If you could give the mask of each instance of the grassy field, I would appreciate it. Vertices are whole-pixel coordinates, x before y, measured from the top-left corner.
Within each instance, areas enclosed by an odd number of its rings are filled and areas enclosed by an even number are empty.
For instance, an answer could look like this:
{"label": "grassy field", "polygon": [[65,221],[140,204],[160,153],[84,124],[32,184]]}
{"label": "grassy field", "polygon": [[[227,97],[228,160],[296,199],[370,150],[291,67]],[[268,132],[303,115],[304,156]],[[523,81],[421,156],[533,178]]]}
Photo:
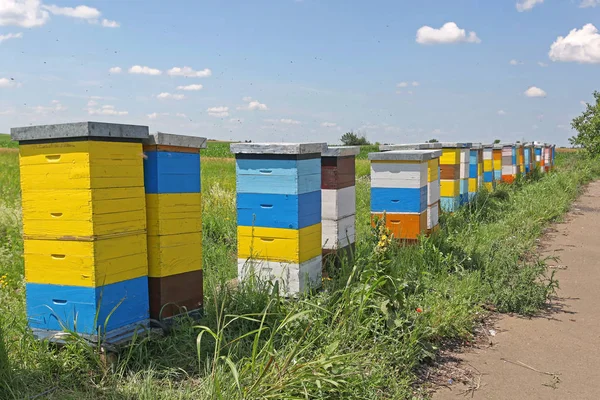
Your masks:
{"label": "grassy field", "polygon": [[364,157],[357,161],[357,249],[355,263],[346,263],[325,281],[323,290],[294,302],[277,297],[268,283],[251,281],[234,289],[225,283],[236,275],[235,176],[235,164],[227,152],[227,143],[213,143],[202,152],[204,219],[205,317],[198,323],[187,321],[163,339],[139,340],[121,352],[116,363],[107,367],[100,355],[76,338],[61,350],[33,339],[26,327],[17,153],[0,153],[0,399],[46,398],[53,399],[328,399],[378,399],[423,398],[421,388],[415,386],[415,368],[435,357],[436,351],[447,339],[471,339],[473,330],[491,304],[501,311],[531,315],[544,306],[558,284],[534,252],[536,240],[548,223],[561,217],[585,183],[600,176],[599,163],[570,154],[559,154],[559,166],[554,174],[518,182],[511,187],[502,187],[492,194],[482,192],[475,203],[452,215],[443,215],[441,232],[410,247],[399,246],[369,224],[369,166]]}

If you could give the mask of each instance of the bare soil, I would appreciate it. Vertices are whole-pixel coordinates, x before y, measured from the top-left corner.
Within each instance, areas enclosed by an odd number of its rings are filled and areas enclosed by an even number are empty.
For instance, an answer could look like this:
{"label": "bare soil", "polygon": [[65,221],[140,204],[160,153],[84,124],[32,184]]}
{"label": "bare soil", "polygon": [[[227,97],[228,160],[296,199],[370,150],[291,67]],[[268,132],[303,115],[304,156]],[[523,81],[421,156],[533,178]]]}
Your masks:
{"label": "bare soil", "polygon": [[480,328],[479,340],[474,346],[442,354],[447,361],[436,368],[433,381],[437,384],[437,391],[433,396],[433,400],[442,400],[462,398],[485,399],[496,399],[595,400],[600,399],[600,181],[589,185],[586,191],[575,203],[563,222],[553,225],[542,240],[540,250],[543,255],[559,257],[557,261],[550,260],[560,284],[557,295],[545,313],[533,318],[524,318],[517,316],[502,316]]}

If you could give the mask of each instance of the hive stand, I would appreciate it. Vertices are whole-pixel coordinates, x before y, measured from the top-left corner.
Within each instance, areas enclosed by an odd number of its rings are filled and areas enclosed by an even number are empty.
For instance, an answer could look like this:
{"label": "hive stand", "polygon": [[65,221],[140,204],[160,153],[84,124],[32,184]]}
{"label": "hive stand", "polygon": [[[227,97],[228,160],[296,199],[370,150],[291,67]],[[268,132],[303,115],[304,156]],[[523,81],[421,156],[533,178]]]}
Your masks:
{"label": "hive stand", "polygon": [[144,333],[149,325],[148,270],[142,141],[148,137],[148,127],[83,121],[79,123],[13,128],[11,134],[13,140],[19,141],[22,198],[27,311],[29,325],[36,337],[62,343],[67,331],[72,331],[94,343],[101,341],[112,346],[127,342],[135,335]]}
{"label": "hive stand", "polygon": [[235,155],[236,161],[238,242],[238,275],[243,280],[252,275],[278,283],[284,294],[293,295],[305,292],[320,285],[322,277],[321,173],[321,154],[326,148],[326,143],[231,143],[231,150]]}
{"label": "hive stand", "polygon": [[509,183],[513,183],[517,175],[517,167],[516,148],[514,144],[502,144],[502,182]]}
{"label": "hive stand", "polygon": [[[416,240],[420,234],[437,229],[438,223],[438,206],[439,192],[428,199],[428,187],[430,179],[435,184],[435,167],[430,168],[429,161],[439,158],[442,154],[441,150],[395,150],[379,153],[369,153],[369,159],[371,163],[371,218],[373,224],[385,214],[385,225],[397,239]],[[427,211],[431,209],[431,215]]]}
{"label": "hive stand", "polygon": [[202,237],[201,164],[199,149],[206,148],[206,138],[170,134],[158,132],[144,141],[144,156],[145,187],[147,210],[150,318],[172,322],[172,317],[184,313],[190,313],[194,317],[198,315],[203,303]]}
{"label": "hive stand", "polygon": [[483,158],[483,184],[489,192],[493,191],[495,189],[496,185],[494,177],[494,165],[493,152],[494,144],[485,144],[482,146]]}
{"label": "hive stand", "polygon": [[453,212],[457,210],[463,202],[467,201],[468,195],[469,149],[472,143],[442,142],[442,155],[440,158],[440,184],[441,206],[442,210],[449,212]]}
{"label": "hive stand", "polygon": [[321,189],[322,203],[321,207],[322,223],[322,241],[323,257],[332,257],[350,259],[354,255],[355,241],[356,188],[355,183],[355,158],[360,152],[360,146],[343,146],[339,147],[330,147],[321,154]]}

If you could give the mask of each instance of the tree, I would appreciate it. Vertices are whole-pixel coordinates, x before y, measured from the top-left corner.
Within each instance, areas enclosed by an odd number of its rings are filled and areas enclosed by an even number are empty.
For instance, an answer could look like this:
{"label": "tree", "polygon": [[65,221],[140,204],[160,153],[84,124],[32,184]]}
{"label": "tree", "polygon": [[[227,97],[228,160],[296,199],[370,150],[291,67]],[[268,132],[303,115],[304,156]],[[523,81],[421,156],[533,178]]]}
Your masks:
{"label": "tree", "polygon": [[498,144],[502,141],[499,139],[495,139],[494,142],[494,144]]}
{"label": "tree", "polygon": [[427,142],[430,143],[437,143],[440,141],[434,138],[431,139]]}
{"label": "tree", "polygon": [[600,155],[600,92],[594,91],[593,95],[595,100],[595,104],[586,103],[586,110],[579,116],[573,119],[571,125],[579,134],[568,139],[572,146],[578,146],[582,147],[592,155]]}
{"label": "tree", "polygon": [[360,136],[352,131],[345,133],[340,139],[344,146],[357,146],[368,145],[370,144],[364,135]]}

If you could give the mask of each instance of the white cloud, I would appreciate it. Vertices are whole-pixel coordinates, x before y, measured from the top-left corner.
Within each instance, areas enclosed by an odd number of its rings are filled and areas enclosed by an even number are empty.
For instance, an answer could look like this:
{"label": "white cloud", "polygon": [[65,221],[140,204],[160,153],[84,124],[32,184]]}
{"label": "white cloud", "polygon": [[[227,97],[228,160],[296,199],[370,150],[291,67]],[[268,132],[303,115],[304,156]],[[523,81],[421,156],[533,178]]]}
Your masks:
{"label": "white cloud", "polygon": [[202,89],[203,87],[203,85],[199,84],[190,84],[192,85],[183,86],[179,86],[178,85],[177,90],[192,91],[198,91]]}
{"label": "white cloud", "polygon": [[600,6],[600,0],[582,0],[582,1],[579,6],[581,8],[586,8]]}
{"label": "white cloud", "polygon": [[544,97],[548,94],[545,91],[537,87],[534,86],[530,86],[524,93],[524,95],[528,97]]}
{"label": "white cloud", "polygon": [[122,68],[120,67],[113,67],[109,69],[109,73],[116,74],[118,74],[122,72]]}
{"label": "white cloud", "polygon": [[120,27],[120,24],[116,21],[105,19],[103,19],[101,24],[103,27],[110,28],[116,28]]}
{"label": "white cloud", "polygon": [[293,125],[298,125],[302,122],[296,120],[290,119],[280,119],[280,122],[284,124]]}
{"label": "white cloud", "polygon": [[69,7],[59,7],[55,5],[42,5],[42,7],[51,13],[55,15],[59,15],[88,20],[93,20],[98,18],[102,15],[99,10],[95,8],[83,5],[77,6],[73,8]]}
{"label": "white cloud", "polygon": [[506,113],[504,110],[499,110],[497,113],[497,114],[502,116],[507,114]]}
{"label": "white cloud", "polygon": [[128,115],[128,111],[117,111],[113,105],[104,105],[100,108],[95,109],[91,108],[86,109],[90,115],[100,115],[121,116]]}
{"label": "white cloud", "polygon": [[163,92],[155,96],[159,99],[166,99],[181,100],[185,99],[185,95],[181,94],[172,94],[167,92]]}
{"label": "white cloud", "polygon": [[19,26],[29,28],[44,25],[49,19],[49,14],[47,11],[40,8],[41,4],[40,0],[0,0],[0,26]]}
{"label": "white cloud", "polygon": [[466,43],[480,43],[481,41],[473,31],[467,33],[464,29],[460,29],[455,22],[449,22],[444,24],[441,28],[437,29],[428,26],[424,26],[418,29],[416,37],[416,42],[422,44],[450,44],[463,42]]}
{"label": "white cloud", "polygon": [[0,88],[5,88],[16,87],[21,86],[12,80],[7,78],[0,78]]}
{"label": "white cloud", "polygon": [[209,77],[212,75],[212,71],[207,68],[203,70],[199,71],[194,71],[191,67],[185,66],[181,68],[179,67],[175,67],[167,71],[167,74],[171,76],[175,76],[196,77]]}
{"label": "white cloud", "polygon": [[11,33],[4,35],[0,35],[0,43],[1,43],[6,40],[20,38],[22,38],[22,33],[18,33],[14,34],[15,33]]}
{"label": "white cloud", "polygon": [[146,66],[134,65],[136,66],[132,66],[129,70],[129,73],[133,74],[137,74],[152,75],[154,76],[163,74],[162,73],[162,71],[152,68]]}
{"label": "white cloud", "polygon": [[514,66],[518,65],[522,65],[524,63],[521,61],[519,61],[515,59],[511,59],[509,63]]}
{"label": "white cloud", "polygon": [[549,53],[549,58],[553,61],[588,63],[600,63],[600,35],[597,28],[592,24],[586,24],[581,30],[574,29],[565,37],[559,36],[555,42],[551,46]]}
{"label": "white cloud", "polygon": [[87,104],[89,108],[90,107],[93,107],[98,105],[98,102],[94,100],[89,100]]}
{"label": "white cloud", "polygon": [[420,83],[416,81],[413,81],[412,84],[413,87],[417,87],[420,86]]}
{"label": "white cloud", "polygon": [[63,106],[58,100],[53,100],[51,106],[40,106],[32,107],[35,113],[40,114],[47,114],[51,112],[53,113],[55,112],[66,111],[67,107]]}
{"label": "white cloud", "polygon": [[543,62],[539,62],[537,63],[540,67],[544,68],[548,66],[549,65]]}
{"label": "white cloud", "polygon": [[329,122],[324,122],[320,124],[321,127],[330,128],[332,128],[337,127],[337,123]]}
{"label": "white cloud", "polygon": [[406,82],[401,82],[397,84],[397,87],[400,88],[404,88],[408,86],[408,83]]}
{"label": "white cloud", "polygon": [[267,105],[259,102],[260,101],[255,100],[250,97],[244,97],[243,100],[244,101],[249,103],[245,106],[237,107],[238,110],[260,111],[267,111],[268,109]]}
{"label": "white cloud", "polygon": [[176,115],[174,116],[182,118],[187,118],[187,115],[183,113],[176,113]]}
{"label": "white cloud", "polygon": [[521,12],[528,11],[532,9],[538,4],[542,4],[545,0],[518,0],[517,4],[516,2],[516,7],[517,11]]}
{"label": "white cloud", "polygon": [[223,106],[220,106],[216,107],[211,107],[207,109],[208,116],[209,115],[215,117],[228,117],[229,115],[229,107]]}
{"label": "white cloud", "polygon": [[147,114],[147,117],[150,119],[156,119],[158,117],[158,113],[154,112],[155,113]]}

